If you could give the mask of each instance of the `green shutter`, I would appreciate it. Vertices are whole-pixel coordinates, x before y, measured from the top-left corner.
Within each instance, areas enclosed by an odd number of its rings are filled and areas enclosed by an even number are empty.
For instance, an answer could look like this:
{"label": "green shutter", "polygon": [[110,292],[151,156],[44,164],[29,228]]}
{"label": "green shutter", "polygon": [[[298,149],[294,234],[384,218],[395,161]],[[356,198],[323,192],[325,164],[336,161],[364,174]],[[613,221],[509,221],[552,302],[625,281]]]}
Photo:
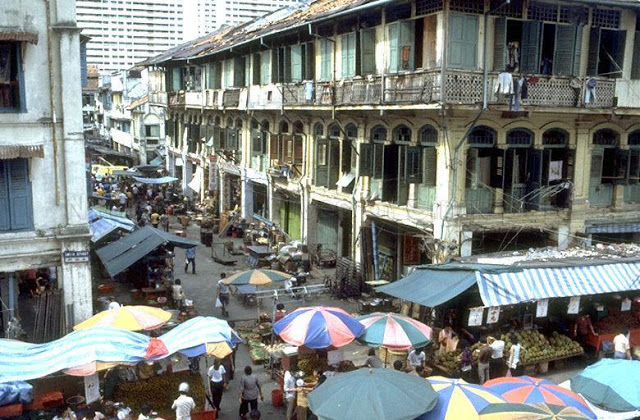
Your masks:
{"label": "green shutter", "polygon": [[239,87],[243,86],[245,75],[244,61],[244,57],[236,57],[233,61],[233,82],[232,86]]}
{"label": "green shutter", "polygon": [[260,85],[261,83],[261,54],[259,53],[255,53],[254,55],[253,53],[252,66],[253,72],[252,76],[252,80],[251,84],[254,85]]}
{"label": "green shutter", "polygon": [[469,189],[477,188],[479,175],[478,172],[478,148],[469,148],[467,152],[466,171],[466,188]]}
{"label": "green shutter", "polygon": [[271,49],[271,83],[277,83],[282,81],[281,78],[282,78],[280,62],[282,58],[282,50],[278,48]]}
{"label": "green shutter", "polygon": [[9,197],[8,172],[9,160],[0,160],[0,231],[6,230],[10,230],[10,220],[9,216],[10,212]]}
{"label": "green shutter", "polygon": [[591,28],[590,32],[587,71],[587,75],[592,76],[597,76],[598,72],[599,61],[600,47],[600,27]]}
{"label": "green shutter", "polygon": [[578,74],[578,67],[573,68],[576,63],[579,67],[580,56],[581,34],[582,34],[581,27],[570,25],[556,25],[555,40],[555,48],[553,62],[553,74],[566,76]]}
{"label": "green shutter", "polygon": [[376,143],[374,146],[373,174],[373,178],[379,179],[383,179],[384,173],[383,175],[384,165],[384,145],[380,143]]}
{"label": "green shutter", "polygon": [[360,146],[359,157],[360,155],[359,170],[359,176],[372,176],[373,174],[374,145],[370,143],[361,143]]}
{"label": "green shutter", "polygon": [[507,60],[506,55],[507,57],[507,40],[506,36],[507,24],[505,17],[500,17],[495,19],[494,32],[494,65],[493,67],[494,71],[502,72],[505,71]]}
{"label": "green shutter", "polygon": [[332,73],[331,69],[333,50],[333,44],[330,40],[322,39],[321,42],[321,74],[320,79],[323,81],[328,81],[332,79]]}
{"label": "green shutter", "polygon": [[180,68],[173,68],[172,71],[172,88],[174,92],[177,91],[181,90],[182,86],[181,81],[181,73]]}
{"label": "green shutter", "polygon": [[350,33],[348,34],[344,34],[341,38],[341,46],[342,68],[342,78],[355,76],[356,54],[356,33]]}
{"label": "green shutter", "polygon": [[634,43],[631,74],[631,79],[640,79],[640,30],[635,32]]}
{"label": "green shutter", "polygon": [[244,62],[244,86],[250,86],[251,84],[251,60],[249,55],[248,55],[243,58]]}
{"label": "green shutter", "polygon": [[387,72],[394,73],[398,71],[398,40],[399,32],[397,23],[394,23],[388,26],[389,51],[388,64]]}
{"label": "green shutter", "polygon": [[600,148],[597,148],[592,151],[591,157],[590,180],[590,186],[596,186],[601,184],[602,178],[602,170],[604,158],[604,149]]}
{"label": "green shutter", "polygon": [[283,82],[287,82],[285,83],[291,82],[292,76],[291,70],[292,54],[291,47],[284,47],[283,67],[282,72],[283,70]]}
{"label": "green shutter", "polygon": [[575,27],[576,34],[575,37],[575,47],[574,47],[572,72],[571,74],[578,77],[581,73],[581,60],[582,46],[583,30],[583,26],[579,25]]}
{"label": "green shutter", "polygon": [[300,82],[303,80],[302,69],[302,45],[298,44],[291,47],[291,82]]}
{"label": "green shutter", "polygon": [[435,147],[423,147],[423,183],[425,186],[436,187],[437,162],[437,151]]}
{"label": "green shutter", "polygon": [[224,88],[228,88],[233,86],[233,75],[234,77],[233,68],[233,61],[231,60],[225,60],[224,63]]}
{"label": "green shutter", "polygon": [[316,141],[315,172],[315,185],[327,187],[328,185],[329,163],[330,156],[329,145],[327,139],[317,138]]}
{"label": "green shutter", "polygon": [[522,73],[539,73],[540,65],[540,46],[542,30],[542,22],[532,21],[523,21],[522,34],[521,57],[520,66]]}
{"label": "green shutter", "polygon": [[315,65],[316,61],[315,50],[315,45],[312,41],[305,44],[305,48],[303,56],[304,67],[304,71],[303,80],[313,80],[315,77]]}
{"label": "green shutter", "polygon": [[[361,63],[361,75],[376,74],[375,47],[376,38],[375,35],[375,29],[364,29],[360,31]],[[640,61],[637,66],[640,68]]]}
{"label": "green shutter", "polygon": [[263,51],[260,56],[260,85],[268,85],[271,81],[271,51]]}
{"label": "green shutter", "polygon": [[399,70],[413,70],[414,66],[415,48],[414,44],[415,28],[415,21],[411,20],[409,21],[404,21],[398,22],[399,33],[398,38],[398,62]]}
{"label": "green shutter", "polygon": [[27,229],[33,227],[33,222],[31,196],[31,187],[28,174],[28,163],[27,159],[12,159],[8,161],[8,180],[10,203],[10,225],[12,230]]}
{"label": "green shutter", "polygon": [[457,13],[451,13],[449,21],[449,39],[448,62],[449,66],[455,68],[475,69],[477,58],[478,25],[478,17]]}
{"label": "green shutter", "polygon": [[406,183],[421,183],[423,178],[422,165],[422,147],[418,146],[410,146],[406,147],[405,170],[404,178]]}

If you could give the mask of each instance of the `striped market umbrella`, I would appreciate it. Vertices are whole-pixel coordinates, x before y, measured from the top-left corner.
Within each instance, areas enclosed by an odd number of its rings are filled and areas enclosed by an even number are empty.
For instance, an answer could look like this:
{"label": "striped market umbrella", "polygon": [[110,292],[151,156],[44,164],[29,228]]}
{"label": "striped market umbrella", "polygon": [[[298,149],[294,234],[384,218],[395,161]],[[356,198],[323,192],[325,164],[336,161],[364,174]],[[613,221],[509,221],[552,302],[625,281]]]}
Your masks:
{"label": "striped market umbrella", "polygon": [[189,357],[193,357],[204,354],[222,358],[229,354],[236,345],[242,341],[226,321],[213,317],[207,317],[199,316],[188,320],[178,325],[158,338],[166,345],[169,354],[179,352]]}
{"label": "striped market umbrella", "polygon": [[573,407],[561,406],[541,403],[536,404],[504,403],[502,404],[493,404],[486,407],[480,414],[479,419],[482,420],[582,420],[591,418],[579,410]]}
{"label": "striped market umbrella", "polygon": [[348,344],[360,335],[365,328],[362,324],[341,308],[317,306],[299,308],[284,317],[273,325],[273,331],[281,337],[285,342],[297,346],[303,346],[314,349],[324,349],[332,346],[337,348]]}
{"label": "striped market umbrella", "polygon": [[503,377],[494,379],[486,382],[483,386],[502,396],[506,402],[535,404],[542,403],[560,406],[574,407],[589,418],[596,418],[595,414],[591,411],[582,397],[574,392],[560,387],[547,380],[526,376],[519,377]]}
{"label": "striped market umbrella", "polygon": [[395,350],[405,350],[412,347],[419,348],[426,346],[431,340],[432,334],[432,329],[428,326],[416,320],[409,317],[393,313],[378,313],[378,312],[358,317],[357,319],[366,327],[363,334],[358,337],[358,341],[373,347],[383,347]]}
{"label": "striped market umbrella", "polygon": [[456,420],[460,419],[471,420],[478,419],[478,413],[491,404],[505,403],[501,397],[489,390],[479,385],[470,384],[461,379],[452,379],[439,376],[427,377],[433,388],[438,394],[438,401],[434,409],[417,418],[420,420]]}
{"label": "striped market umbrella", "polygon": [[285,281],[292,277],[292,276],[286,273],[275,270],[265,269],[253,269],[232,275],[221,280],[224,284],[237,286],[244,285],[252,285],[259,286],[271,284],[273,282]]}
{"label": "striped market umbrella", "polygon": [[167,323],[171,318],[172,314],[161,309],[147,306],[119,306],[119,307],[103,311],[89,318],[73,327],[74,330],[80,330],[95,327],[113,327],[131,331],[148,330],[153,330],[161,327]]}

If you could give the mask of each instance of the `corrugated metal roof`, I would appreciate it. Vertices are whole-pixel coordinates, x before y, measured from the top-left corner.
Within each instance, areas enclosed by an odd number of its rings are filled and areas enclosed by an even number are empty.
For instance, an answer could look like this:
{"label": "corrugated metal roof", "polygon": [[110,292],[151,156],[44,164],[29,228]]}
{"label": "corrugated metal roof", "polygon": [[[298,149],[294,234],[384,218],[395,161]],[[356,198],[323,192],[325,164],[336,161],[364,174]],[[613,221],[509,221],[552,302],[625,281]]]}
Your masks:
{"label": "corrugated metal roof", "polygon": [[13,29],[2,28],[0,31],[0,41],[21,41],[36,44],[38,43],[38,33],[35,32],[21,31]]}
{"label": "corrugated metal roof", "polygon": [[28,158],[36,157],[40,158],[44,158],[44,150],[42,144],[38,144],[36,145],[0,145],[0,159]]}

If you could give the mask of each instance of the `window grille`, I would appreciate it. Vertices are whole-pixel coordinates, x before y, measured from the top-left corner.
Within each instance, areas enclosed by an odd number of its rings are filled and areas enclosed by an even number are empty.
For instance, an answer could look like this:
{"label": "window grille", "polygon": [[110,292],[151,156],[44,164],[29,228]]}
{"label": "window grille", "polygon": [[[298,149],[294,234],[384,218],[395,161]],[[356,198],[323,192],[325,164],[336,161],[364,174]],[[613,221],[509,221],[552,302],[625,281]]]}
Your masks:
{"label": "window grille", "polygon": [[588,18],[588,8],[583,7],[579,6],[573,6],[561,5],[559,12],[559,23],[566,23],[576,25],[586,25]]}
{"label": "window grille", "polygon": [[495,143],[495,139],[496,135],[494,130],[488,127],[481,126],[474,129],[469,135],[468,140],[469,146],[480,147],[492,147]]}
{"label": "window grille", "polygon": [[439,11],[443,10],[443,4],[442,0],[416,0],[416,16],[427,15]]}
{"label": "window grille", "polygon": [[492,14],[492,15],[509,17],[514,18],[522,18],[523,6],[522,0],[513,0],[508,4],[503,4],[505,0],[491,0],[490,5],[491,9],[496,9]]}
{"label": "window grille", "polygon": [[608,9],[593,9],[592,18],[592,26],[605,28],[618,29],[620,25],[620,11],[616,10]]}
{"label": "window grille", "polygon": [[386,141],[387,137],[387,131],[385,127],[381,126],[375,126],[371,131],[371,138],[373,141],[382,142]]}
{"label": "window grille", "polygon": [[346,133],[346,137],[350,139],[354,139],[357,138],[357,127],[353,124],[348,124],[346,127],[345,131]]}
{"label": "window grille", "polygon": [[393,130],[393,141],[396,142],[403,143],[407,143],[411,141],[411,129],[405,125],[400,125]]}
{"label": "window grille", "polygon": [[558,19],[558,6],[555,4],[536,2],[530,2],[528,9],[528,20],[547,21],[556,22]]}
{"label": "window grille", "polygon": [[314,126],[314,135],[317,136],[322,137],[324,134],[324,128],[322,124],[320,123],[316,123]]}
{"label": "window grille", "polygon": [[521,129],[516,129],[511,131],[507,135],[507,144],[512,147],[530,147],[533,143],[533,134],[529,130]]}
{"label": "window grille", "polygon": [[543,135],[542,142],[544,146],[551,147],[555,146],[560,147],[565,147],[568,143],[568,134],[564,130],[556,129],[551,129],[544,132]]}
{"label": "window grille", "polygon": [[433,145],[433,146],[437,145],[438,137],[438,132],[436,128],[430,125],[426,125],[421,129],[419,138],[421,145]]}
{"label": "window grille", "polygon": [[629,134],[628,141],[629,146],[638,147],[640,147],[640,130],[637,130]]}
{"label": "window grille", "polygon": [[451,0],[449,8],[453,11],[456,11],[465,13],[480,14],[484,13],[484,2],[473,0]]}

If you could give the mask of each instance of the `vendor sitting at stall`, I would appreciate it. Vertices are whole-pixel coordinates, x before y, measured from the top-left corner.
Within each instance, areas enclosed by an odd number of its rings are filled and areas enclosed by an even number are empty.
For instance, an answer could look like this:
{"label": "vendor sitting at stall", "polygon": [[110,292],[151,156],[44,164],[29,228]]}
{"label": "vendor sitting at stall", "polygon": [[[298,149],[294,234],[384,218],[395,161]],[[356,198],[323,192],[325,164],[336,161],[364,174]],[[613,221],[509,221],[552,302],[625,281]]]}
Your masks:
{"label": "vendor sitting at stall", "polygon": [[407,359],[409,363],[411,369],[413,370],[418,366],[424,366],[424,364],[426,360],[426,356],[425,352],[421,349],[413,349],[409,354]]}
{"label": "vendor sitting at stall", "polygon": [[378,368],[382,368],[383,366],[382,360],[377,356],[374,348],[370,348],[368,352],[368,357],[363,367]]}
{"label": "vendor sitting at stall", "polygon": [[280,303],[279,302],[276,306],[276,311],[275,313],[273,322],[275,323],[276,322],[283,318],[286,314],[286,312],[284,304]]}

